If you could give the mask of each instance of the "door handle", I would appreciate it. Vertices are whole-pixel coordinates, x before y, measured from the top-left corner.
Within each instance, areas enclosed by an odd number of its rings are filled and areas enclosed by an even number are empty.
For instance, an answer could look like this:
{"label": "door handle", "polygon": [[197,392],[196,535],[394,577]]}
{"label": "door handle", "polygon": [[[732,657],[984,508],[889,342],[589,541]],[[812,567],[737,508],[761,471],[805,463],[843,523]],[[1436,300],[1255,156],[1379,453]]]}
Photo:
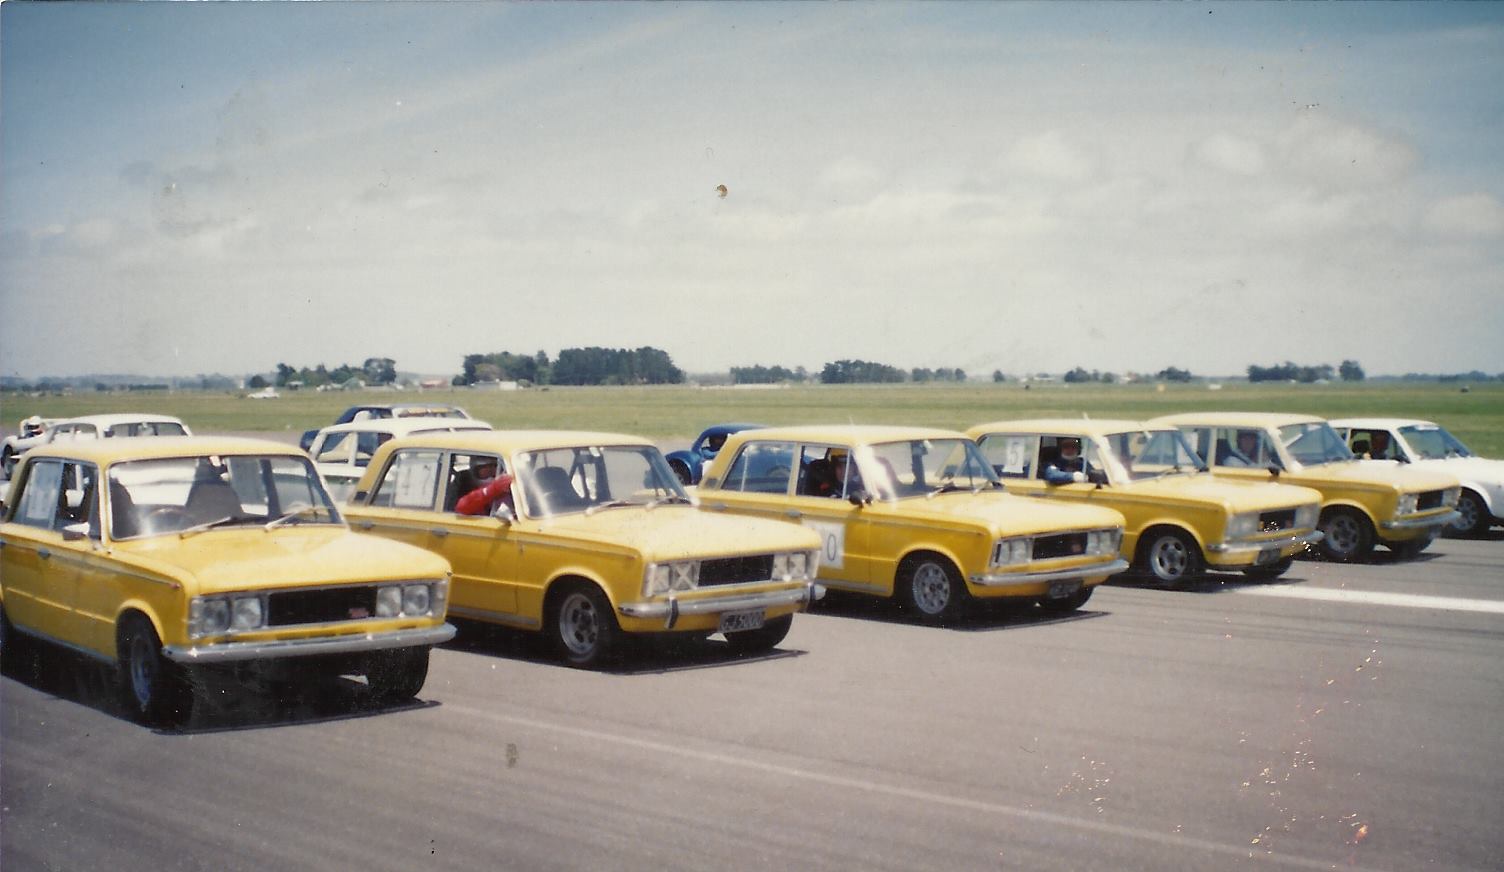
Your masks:
{"label": "door handle", "polygon": [[800,518],[804,515],[800,510],[794,509],[788,509],[783,513],[790,518]]}
{"label": "door handle", "polygon": [[435,536],[441,538],[447,537],[449,534],[449,530],[442,528],[433,528],[430,532]]}
{"label": "door handle", "polygon": [[38,549],[38,554],[40,558],[45,559],[49,559],[52,555],[50,550],[44,547]]}
{"label": "door handle", "polygon": [[367,531],[373,529],[374,523],[370,521],[359,521],[354,525],[359,529]]}

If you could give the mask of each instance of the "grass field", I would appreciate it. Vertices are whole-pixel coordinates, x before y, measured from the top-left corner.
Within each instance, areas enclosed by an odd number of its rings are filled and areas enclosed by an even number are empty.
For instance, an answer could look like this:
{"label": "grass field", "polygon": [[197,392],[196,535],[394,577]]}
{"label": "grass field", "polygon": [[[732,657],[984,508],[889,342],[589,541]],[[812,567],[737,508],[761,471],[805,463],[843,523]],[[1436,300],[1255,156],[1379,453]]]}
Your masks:
{"label": "grass field", "polygon": [[1353,415],[1411,416],[1440,422],[1481,455],[1504,458],[1504,384],[1477,385],[1464,394],[1457,384],[1380,383],[1312,385],[1227,384],[1215,392],[1204,385],[1031,385],[986,383],[960,385],[808,386],[763,390],[680,387],[551,388],[509,392],[456,390],[390,392],[286,393],[276,400],[251,400],[235,395],[186,392],[155,394],[79,394],[68,396],[5,396],[0,412],[6,432],[14,432],[18,419],[33,414],[54,418],[115,411],[151,411],[179,416],[200,432],[246,431],[297,432],[326,424],[348,405],[363,402],[425,401],[456,404],[498,427],[587,429],[634,433],[665,444],[693,438],[705,425],[729,420],[781,424],[848,422],[910,424],[959,429],[987,421],[1042,416],[1147,418],[1182,411],[1212,410],[1301,412],[1330,418]]}

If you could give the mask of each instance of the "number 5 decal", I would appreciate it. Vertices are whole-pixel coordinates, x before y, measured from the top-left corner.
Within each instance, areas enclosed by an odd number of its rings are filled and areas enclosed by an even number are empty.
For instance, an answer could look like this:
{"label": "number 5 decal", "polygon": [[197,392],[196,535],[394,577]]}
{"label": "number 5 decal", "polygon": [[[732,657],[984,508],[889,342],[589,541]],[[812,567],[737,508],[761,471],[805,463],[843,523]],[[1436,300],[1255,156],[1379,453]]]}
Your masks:
{"label": "number 5 decal", "polygon": [[845,524],[815,521],[806,519],[802,522],[804,526],[815,531],[821,536],[822,542],[820,561],[820,568],[842,569],[843,565]]}

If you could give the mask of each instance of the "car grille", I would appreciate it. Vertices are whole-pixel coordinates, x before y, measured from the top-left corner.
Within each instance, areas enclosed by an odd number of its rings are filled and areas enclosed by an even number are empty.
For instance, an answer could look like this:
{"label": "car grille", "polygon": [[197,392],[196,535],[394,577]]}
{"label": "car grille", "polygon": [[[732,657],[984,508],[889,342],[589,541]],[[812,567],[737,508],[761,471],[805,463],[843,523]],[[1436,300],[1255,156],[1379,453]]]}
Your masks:
{"label": "car grille", "polygon": [[1087,537],[1086,533],[1070,533],[1035,537],[1033,544],[1033,560],[1042,560],[1075,556],[1079,556],[1086,553]]}
{"label": "car grille", "polygon": [[289,591],[274,593],[268,596],[267,626],[285,626],[369,619],[376,611],[376,586],[349,586],[344,587]]}
{"label": "car grille", "polygon": [[771,578],[773,558],[772,554],[763,554],[726,558],[709,559],[701,561],[699,580],[699,587],[766,581]]}
{"label": "car grille", "polygon": [[1263,512],[1260,516],[1260,531],[1265,532],[1273,532],[1293,528],[1297,511],[1293,509]]}
{"label": "car grille", "polygon": [[1420,511],[1437,508],[1443,505],[1445,491],[1441,490],[1420,493],[1417,499],[1417,511]]}

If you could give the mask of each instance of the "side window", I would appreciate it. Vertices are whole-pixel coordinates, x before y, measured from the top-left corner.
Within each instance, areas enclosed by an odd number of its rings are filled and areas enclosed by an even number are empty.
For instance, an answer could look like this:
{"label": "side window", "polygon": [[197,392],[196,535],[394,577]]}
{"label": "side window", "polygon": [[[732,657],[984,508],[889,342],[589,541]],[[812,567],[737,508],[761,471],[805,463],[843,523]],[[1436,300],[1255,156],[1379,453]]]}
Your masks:
{"label": "side window", "polygon": [[12,520],[17,523],[48,529],[52,528],[62,496],[63,464],[59,461],[46,460],[33,463],[30,467]]}
{"label": "side window", "polygon": [[1210,463],[1213,459],[1213,455],[1211,443],[1211,429],[1182,426],[1177,428],[1182,432],[1203,461]]}
{"label": "side window", "polygon": [[1260,428],[1221,427],[1213,430],[1212,451],[1213,465],[1227,467],[1262,467],[1270,464],[1274,455],[1265,431]]}
{"label": "side window", "polygon": [[410,449],[396,453],[378,483],[369,505],[396,508],[431,509],[435,506],[440,478],[442,452],[430,449]]}
{"label": "side window", "polygon": [[497,475],[509,473],[505,464],[498,456],[487,454],[451,454],[447,470],[445,498],[442,509],[447,512],[453,512],[458,501],[467,494],[493,480]]}
{"label": "side window", "polygon": [[722,490],[764,493],[787,493],[794,464],[794,444],[785,442],[750,442],[744,445],[720,486]]}
{"label": "side window", "polygon": [[62,481],[63,487],[58,507],[56,527],[69,526],[87,523],[90,537],[96,538],[100,537],[100,522],[97,491],[98,471],[92,464],[64,463]]}
{"label": "side window", "polygon": [[986,436],[979,444],[982,453],[997,475],[1007,478],[1029,478],[1038,452],[1040,437],[1032,435],[1003,434]]}
{"label": "side window", "polygon": [[347,432],[329,433],[319,448],[314,460],[321,463],[349,463],[351,456],[351,448],[353,444],[355,434]]}

